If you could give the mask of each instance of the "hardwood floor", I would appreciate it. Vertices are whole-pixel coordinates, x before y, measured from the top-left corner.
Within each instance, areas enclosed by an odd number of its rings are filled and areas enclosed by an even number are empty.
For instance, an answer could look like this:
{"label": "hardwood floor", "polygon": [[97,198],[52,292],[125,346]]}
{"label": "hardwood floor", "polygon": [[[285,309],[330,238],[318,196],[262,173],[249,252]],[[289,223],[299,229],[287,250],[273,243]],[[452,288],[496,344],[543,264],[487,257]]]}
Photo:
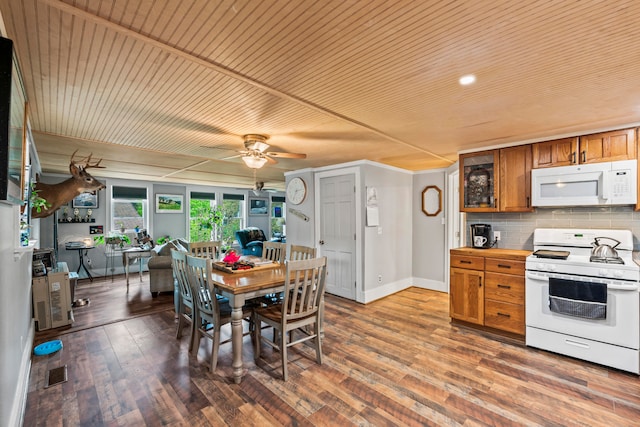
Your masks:
{"label": "hardwood floor", "polygon": [[[249,336],[245,338],[243,355],[247,372],[239,386],[231,382],[231,344],[221,345],[217,372],[211,374],[207,368],[211,342],[203,339],[197,359],[188,355],[188,336],[176,341],[174,312],[168,309],[102,326],[70,331],[61,336],[65,347],[57,355],[34,357],[24,426],[105,426],[216,425],[251,426],[287,425],[376,426],[396,425],[419,426],[512,426],[637,426],[640,422],[640,379],[634,375],[530,348],[449,323],[447,294],[412,288],[364,306],[327,294],[323,365],[316,365],[312,346],[295,346],[289,353],[289,382],[282,382],[279,355],[263,345],[263,358],[255,365]],[[44,389],[46,370],[67,364],[69,381]],[[101,310],[122,311],[128,300],[125,294],[110,297]]]}

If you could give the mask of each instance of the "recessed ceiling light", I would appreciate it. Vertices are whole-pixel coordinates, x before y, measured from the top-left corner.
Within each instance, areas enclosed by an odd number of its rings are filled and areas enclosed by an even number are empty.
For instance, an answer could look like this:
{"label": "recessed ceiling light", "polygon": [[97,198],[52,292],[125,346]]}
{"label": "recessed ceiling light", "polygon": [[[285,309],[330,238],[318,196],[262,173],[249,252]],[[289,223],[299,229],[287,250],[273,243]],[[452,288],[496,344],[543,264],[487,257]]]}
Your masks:
{"label": "recessed ceiling light", "polygon": [[459,82],[462,85],[470,85],[474,83],[475,83],[476,79],[475,75],[471,74],[470,74],[460,77]]}

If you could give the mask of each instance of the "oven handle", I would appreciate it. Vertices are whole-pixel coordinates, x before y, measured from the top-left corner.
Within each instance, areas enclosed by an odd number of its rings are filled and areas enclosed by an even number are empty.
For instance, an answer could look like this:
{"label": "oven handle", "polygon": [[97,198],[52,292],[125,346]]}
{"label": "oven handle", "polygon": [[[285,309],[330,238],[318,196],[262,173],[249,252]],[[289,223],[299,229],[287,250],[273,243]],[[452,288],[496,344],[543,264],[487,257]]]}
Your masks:
{"label": "oven handle", "polygon": [[637,291],[639,286],[635,285],[625,285],[607,284],[607,289],[617,290],[628,291]]}
{"label": "oven handle", "polygon": [[[607,284],[607,289],[613,290],[630,291],[638,291],[638,284]],[[539,281],[543,281],[547,282],[549,278],[549,274],[541,274],[536,272],[528,271],[526,273],[526,278],[529,279]]]}

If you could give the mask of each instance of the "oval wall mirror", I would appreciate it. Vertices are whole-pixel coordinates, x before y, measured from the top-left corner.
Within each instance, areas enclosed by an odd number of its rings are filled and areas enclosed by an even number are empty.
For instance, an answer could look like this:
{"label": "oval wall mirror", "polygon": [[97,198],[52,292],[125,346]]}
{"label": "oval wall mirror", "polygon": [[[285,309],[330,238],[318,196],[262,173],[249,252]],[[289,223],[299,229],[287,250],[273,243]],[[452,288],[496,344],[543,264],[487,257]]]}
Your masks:
{"label": "oval wall mirror", "polygon": [[422,193],[422,210],[426,216],[437,216],[442,210],[442,199],[441,190],[436,186],[426,186]]}

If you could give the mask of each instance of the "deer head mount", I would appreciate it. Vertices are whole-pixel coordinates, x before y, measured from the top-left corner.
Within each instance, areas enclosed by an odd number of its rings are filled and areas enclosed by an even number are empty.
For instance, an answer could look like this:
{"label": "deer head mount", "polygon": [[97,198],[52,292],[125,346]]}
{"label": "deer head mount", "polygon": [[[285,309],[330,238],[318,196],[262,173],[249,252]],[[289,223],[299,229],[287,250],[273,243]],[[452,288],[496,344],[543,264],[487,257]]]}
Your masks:
{"label": "deer head mount", "polygon": [[101,159],[92,164],[91,161],[92,154],[79,160],[74,160],[76,154],[78,150],[76,150],[71,157],[69,169],[72,176],[66,180],[60,183],[51,185],[37,182],[34,189],[39,197],[47,201],[47,207],[38,212],[33,208],[31,212],[33,218],[43,218],[51,215],[59,209],[62,205],[66,204],[80,194],[85,192],[95,194],[96,191],[106,188],[104,184],[99,181],[85,171],[90,168],[104,168],[104,166],[100,166]]}

